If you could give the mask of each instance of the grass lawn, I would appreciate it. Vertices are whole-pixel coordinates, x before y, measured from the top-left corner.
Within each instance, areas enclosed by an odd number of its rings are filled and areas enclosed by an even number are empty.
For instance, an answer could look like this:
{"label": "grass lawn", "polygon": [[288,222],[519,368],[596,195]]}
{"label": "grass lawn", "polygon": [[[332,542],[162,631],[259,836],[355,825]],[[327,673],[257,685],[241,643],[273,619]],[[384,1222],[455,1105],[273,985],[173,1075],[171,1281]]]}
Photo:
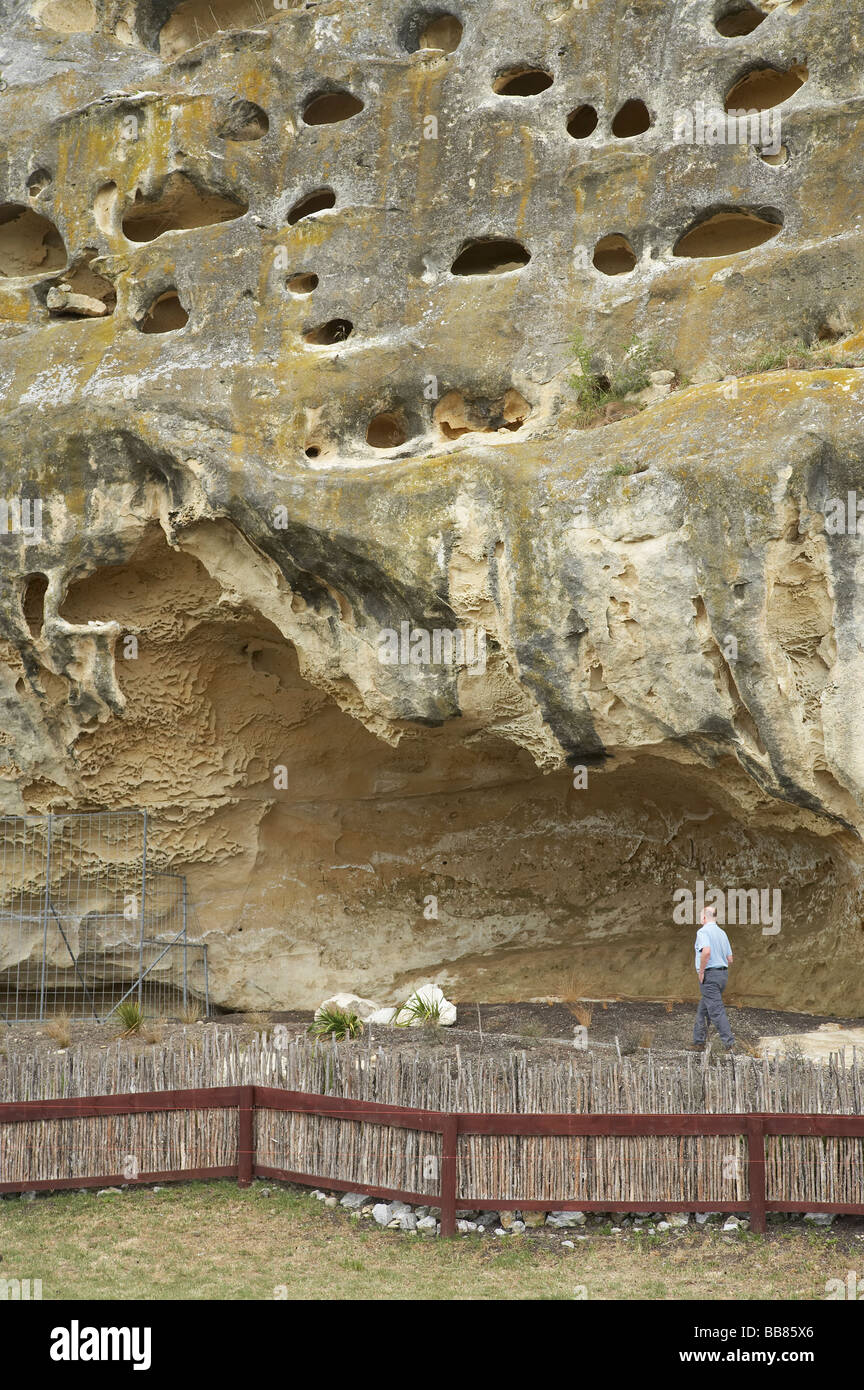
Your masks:
{"label": "grass lawn", "polygon": [[721,1299],[823,1300],[826,1280],[864,1271],[864,1243],[848,1232],[773,1227],[766,1238],[747,1235],[724,1239],[718,1228],[615,1237],[599,1226],[572,1251],[561,1246],[575,1231],[505,1237],[467,1235],[451,1241],[381,1230],[366,1220],[353,1220],[342,1208],[328,1209],[308,1193],[259,1182],[243,1192],[230,1181],[127,1190],[120,1195],[59,1194],[29,1202],[17,1198],[0,1202],[0,1277],[41,1278],[43,1299],[219,1299],[424,1300]]}

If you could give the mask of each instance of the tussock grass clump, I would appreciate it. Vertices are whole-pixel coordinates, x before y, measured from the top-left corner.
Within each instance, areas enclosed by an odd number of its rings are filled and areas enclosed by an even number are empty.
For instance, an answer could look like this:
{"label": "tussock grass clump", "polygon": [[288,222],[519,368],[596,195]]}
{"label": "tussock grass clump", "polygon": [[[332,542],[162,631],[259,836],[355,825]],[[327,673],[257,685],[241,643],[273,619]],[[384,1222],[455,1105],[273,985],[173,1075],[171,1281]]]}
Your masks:
{"label": "tussock grass clump", "polygon": [[68,1048],[71,1042],[71,1018],[65,1012],[54,1016],[47,1022],[45,1032],[62,1048]]}
{"label": "tussock grass clump", "polygon": [[329,1005],[320,1011],[308,1030],[310,1035],[315,1038],[331,1037],[336,1041],[351,1040],[361,1035],[364,1030],[364,1025],[356,1013],[350,1010],[343,1010]]}
{"label": "tussock grass clump", "polygon": [[754,357],[740,357],[733,363],[732,374],[741,377],[789,369],[850,368],[864,365],[864,355],[847,354],[834,342],[816,339],[809,343],[800,337],[770,346]]}
{"label": "tussock grass clump", "polygon": [[143,1011],[137,1000],[128,999],[121,1002],[114,1011],[113,1017],[119,1028],[120,1036],[127,1037],[140,1034],[145,1022]]}
{"label": "tussock grass clump", "polygon": [[203,1020],[204,1016],[202,1007],[198,1001],[190,1001],[178,1010],[178,1017],[181,1023],[185,1025],[191,1025]]}
{"label": "tussock grass clump", "polygon": [[433,1027],[440,1025],[441,1017],[441,1001],[436,998],[427,998],[415,991],[405,1002],[399,1010],[394,1021],[397,1027],[408,1027],[419,1023]]}

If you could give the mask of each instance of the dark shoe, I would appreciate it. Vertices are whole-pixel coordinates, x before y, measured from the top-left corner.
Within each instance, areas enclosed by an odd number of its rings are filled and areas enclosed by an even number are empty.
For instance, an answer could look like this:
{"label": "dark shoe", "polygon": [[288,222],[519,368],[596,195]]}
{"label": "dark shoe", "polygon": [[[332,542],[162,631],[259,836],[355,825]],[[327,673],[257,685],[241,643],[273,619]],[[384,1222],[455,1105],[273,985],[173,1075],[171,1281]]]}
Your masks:
{"label": "dark shoe", "polygon": [[707,1044],[704,1042],[700,1043],[694,1042],[686,1045],[686,1050],[696,1052],[704,1052]]}
{"label": "dark shoe", "polygon": [[737,1054],[737,1049],[734,1043],[725,1048],[726,1055]]}

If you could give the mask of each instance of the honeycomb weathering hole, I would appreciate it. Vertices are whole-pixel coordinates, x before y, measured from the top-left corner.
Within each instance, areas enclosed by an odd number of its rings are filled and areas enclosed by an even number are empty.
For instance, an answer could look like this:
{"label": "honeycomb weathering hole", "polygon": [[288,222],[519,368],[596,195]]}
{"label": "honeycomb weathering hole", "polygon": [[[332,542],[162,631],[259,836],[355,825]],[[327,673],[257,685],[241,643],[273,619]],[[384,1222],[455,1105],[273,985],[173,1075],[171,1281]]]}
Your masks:
{"label": "honeycomb weathering hole", "polygon": [[348,91],[316,93],[307,103],[303,112],[303,120],[308,125],[334,124],[348,120],[364,109],[364,102]]}
{"label": "honeycomb weathering hole", "polygon": [[202,192],[183,172],[174,172],[165,180],[161,193],[151,198],[145,198],[138,189],[132,208],[123,216],[122,227],[124,235],[133,242],[148,242],[169,231],[186,230],[217,224],[243,216],[248,211],[248,205],[244,202],[227,198],[215,192]]}
{"label": "honeycomb weathering hole", "polygon": [[507,239],[481,238],[471,240],[461,248],[451,267],[451,273],[455,275],[472,276],[498,274],[520,269],[531,260],[530,252],[519,242]]}
{"label": "honeycomb weathering hole", "polygon": [[647,131],[651,125],[650,113],[644,102],[638,99],[630,99],[624,103],[615,116],[612,125],[612,134],[617,138],[628,138],[639,135]]}
{"label": "honeycomb weathering hole", "polygon": [[726,11],[716,22],[715,26],[718,33],[725,37],[734,37],[746,35],[752,32],[766,20],[768,14],[748,4],[744,6],[737,5]]}
{"label": "honeycomb weathering hole", "polygon": [[161,294],[153,301],[139,325],[141,332],[151,334],[171,332],[183,328],[188,321],[188,314],[181,302],[176,289],[171,289]]}
{"label": "honeycomb weathering hole", "polygon": [[769,67],[751,70],[730,89],[725,102],[725,111],[748,111],[769,109],[786,101],[806,82],[809,74],[805,65],[796,65],[785,71]]}
{"label": "honeycomb weathering hole", "polygon": [[695,224],[685,232],[675,245],[673,254],[680,257],[701,258],[720,257],[755,248],[776,236],[782,228],[782,221],[778,212],[776,221],[752,212],[736,211],[722,211],[713,214]]}
{"label": "honeycomb weathering hole", "polygon": [[317,274],[310,272],[299,272],[290,276],[286,282],[286,287],[291,294],[297,296],[305,296],[313,292],[319,284],[319,278]]}
{"label": "honeycomb weathering hole", "polygon": [[593,263],[595,268],[605,274],[611,276],[629,273],[637,265],[637,258],[627,238],[620,234],[610,234],[600,239],[594,248]]}
{"label": "honeycomb weathering hole", "polygon": [[23,204],[7,203],[0,205],[0,276],[11,277],[29,276],[47,270],[59,269],[66,265],[67,252],[59,231],[49,219]]}
{"label": "honeycomb weathering hole", "polygon": [[529,97],[540,93],[552,86],[554,77],[544,69],[532,67],[511,68],[497,77],[493,83],[493,89],[497,94],[512,97]]}
{"label": "honeycomb weathering hole", "polygon": [[452,14],[440,14],[430,20],[420,34],[418,45],[419,49],[436,49],[447,53],[455,51],[461,41],[463,33],[463,26],[460,20]]}
{"label": "honeycomb weathering hole", "polygon": [[47,0],[47,3],[35,4],[31,11],[42,27],[56,33],[68,34],[93,32],[97,24],[97,15],[92,0]]}
{"label": "honeycomb weathering hole", "polygon": [[31,172],[28,176],[26,182],[26,187],[28,195],[31,199],[36,199],[52,181],[51,173],[43,167],[39,167]]}
{"label": "honeycomb weathering hole", "polygon": [[334,318],[304,333],[303,338],[307,344],[319,346],[328,346],[344,341],[349,337],[353,330],[353,324],[349,320],[341,318]]}
{"label": "honeycomb weathering hole", "polygon": [[588,104],[582,104],[569,115],[566,128],[569,135],[575,139],[584,139],[591,135],[598,125],[598,114],[595,108]]}
{"label": "honeycomb weathering hole", "polygon": [[[259,28],[268,19],[278,18],[279,11],[294,7],[292,0],[273,9],[273,5],[264,6],[260,0],[184,0],[163,24],[158,37],[158,50],[164,61],[171,61],[206,39],[220,32],[248,28]],[[274,11],[267,15],[267,9]]]}
{"label": "honeycomb weathering hole", "polygon": [[92,269],[92,263],[97,257],[96,248],[85,248],[83,254],[75,262],[72,269],[64,274],[49,291],[46,298],[46,305],[53,317],[95,317],[111,315],[116,307],[116,291],[112,281]]}
{"label": "honeycomb weathering hole", "polygon": [[331,188],[323,188],[304,195],[294,204],[289,212],[287,219],[288,224],[292,225],[319,212],[333,208],[336,202],[336,196]]}
{"label": "honeycomb weathering hole", "polygon": [[44,601],[48,586],[47,575],[37,572],[25,577],[21,603],[23,614],[32,637],[37,640],[41,635],[44,622]]}
{"label": "honeycomb weathering hole", "polygon": [[227,116],[218,129],[218,133],[223,139],[241,142],[249,142],[261,139],[269,131],[269,118],[263,108],[254,103],[244,99],[237,99],[231,103]]}
{"label": "honeycomb weathering hole", "polygon": [[366,434],[366,441],[372,447],[378,449],[392,449],[405,443],[407,439],[407,433],[404,425],[398,415],[392,412],[385,412],[377,415],[369,422]]}

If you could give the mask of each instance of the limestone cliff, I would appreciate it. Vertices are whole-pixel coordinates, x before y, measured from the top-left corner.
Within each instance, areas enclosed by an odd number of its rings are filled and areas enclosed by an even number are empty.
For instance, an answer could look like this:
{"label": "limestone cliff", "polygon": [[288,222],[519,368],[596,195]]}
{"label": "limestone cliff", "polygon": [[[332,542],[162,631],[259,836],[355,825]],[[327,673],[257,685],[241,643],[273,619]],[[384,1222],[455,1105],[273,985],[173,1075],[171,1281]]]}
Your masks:
{"label": "limestone cliff", "polygon": [[[211,953],[213,994],[227,1006],[308,1005],[340,986],[383,997],[421,976],[438,978],[458,999],[558,995],[576,962],[588,993],[666,997],[692,993],[691,932],[672,923],[673,892],[696,883],[782,888],[782,931],[738,930],[740,1002],[864,1013],[861,922],[864,731],[860,536],[825,521],[864,481],[862,145],[864,14],[852,7],[687,0],[466,0],[425,10],[373,0],[278,6],[263,0],[0,0],[0,461],[8,524],[1,537],[0,792],[3,811],[142,805],[149,811],[153,862],[187,874]],[[649,345],[663,377],[638,414],[584,416],[578,371],[589,357],[601,397],[633,344]],[[381,662],[381,632],[483,629],[486,667]],[[705,134],[704,113],[742,108],[782,118],[754,140],[724,144]],[[783,370],[773,349],[796,339],[808,349],[802,365]]]}

